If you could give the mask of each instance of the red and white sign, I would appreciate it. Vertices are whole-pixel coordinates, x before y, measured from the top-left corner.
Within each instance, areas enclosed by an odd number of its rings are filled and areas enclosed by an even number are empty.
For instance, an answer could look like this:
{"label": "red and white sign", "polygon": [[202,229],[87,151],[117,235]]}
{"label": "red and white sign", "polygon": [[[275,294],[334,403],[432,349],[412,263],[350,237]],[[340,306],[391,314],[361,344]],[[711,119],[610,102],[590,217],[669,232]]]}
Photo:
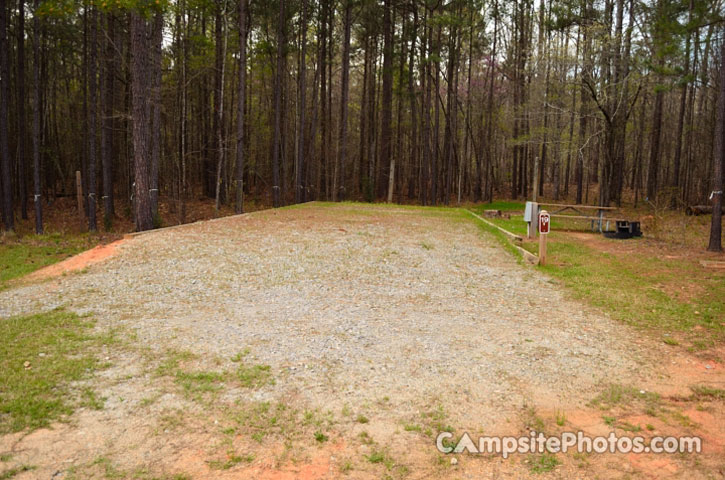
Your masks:
{"label": "red and white sign", "polygon": [[544,210],[542,210],[539,215],[539,234],[548,234],[550,230],[550,216],[548,212]]}

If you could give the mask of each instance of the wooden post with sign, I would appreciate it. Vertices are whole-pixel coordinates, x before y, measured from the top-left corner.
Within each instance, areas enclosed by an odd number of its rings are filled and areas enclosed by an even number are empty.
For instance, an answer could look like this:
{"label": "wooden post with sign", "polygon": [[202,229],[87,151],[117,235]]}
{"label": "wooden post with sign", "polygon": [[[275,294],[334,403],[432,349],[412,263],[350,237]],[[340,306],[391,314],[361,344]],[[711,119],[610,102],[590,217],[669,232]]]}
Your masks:
{"label": "wooden post with sign", "polygon": [[542,210],[539,215],[538,221],[539,237],[539,265],[546,265],[546,257],[547,239],[550,229],[550,215],[546,210]]}

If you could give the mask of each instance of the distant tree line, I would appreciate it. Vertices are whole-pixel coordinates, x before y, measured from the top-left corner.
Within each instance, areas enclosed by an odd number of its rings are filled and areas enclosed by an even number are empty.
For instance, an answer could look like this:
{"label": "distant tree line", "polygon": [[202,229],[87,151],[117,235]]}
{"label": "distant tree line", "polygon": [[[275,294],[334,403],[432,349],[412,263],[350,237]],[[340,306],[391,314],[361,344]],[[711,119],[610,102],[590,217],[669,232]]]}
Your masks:
{"label": "distant tree line", "polygon": [[138,230],[153,228],[161,196],[171,202],[179,221],[184,222],[188,200],[202,196],[244,212],[246,199],[275,206],[312,200],[365,199],[431,205],[529,196],[536,178],[541,195],[600,205],[668,201],[674,209],[718,197],[716,173],[722,162],[718,105],[722,103],[722,0],[249,0],[19,0],[2,2],[0,13],[0,167],[4,228],[12,231],[15,217],[29,218],[28,201],[34,201],[36,229],[42,231],[42,207],[56,196],[74,193],[75,171],[80,170],[89,229],[97,229],[96,211],[108,228],[120,207],[132,214]]}

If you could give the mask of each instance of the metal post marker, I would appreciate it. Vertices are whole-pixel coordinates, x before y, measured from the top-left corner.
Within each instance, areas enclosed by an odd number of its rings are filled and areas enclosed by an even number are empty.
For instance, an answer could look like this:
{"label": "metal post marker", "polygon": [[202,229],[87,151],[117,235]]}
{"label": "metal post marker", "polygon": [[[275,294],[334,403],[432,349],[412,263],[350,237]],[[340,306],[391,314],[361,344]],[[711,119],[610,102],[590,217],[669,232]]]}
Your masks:
{"label": "metal post marker", "polygon": [[550,229],[550,215],[546,210],[542,210],[539,215],[538,221],[539,239],[539,264],[543,266],[546,265],[546,257],[547,237],[549,233]]}

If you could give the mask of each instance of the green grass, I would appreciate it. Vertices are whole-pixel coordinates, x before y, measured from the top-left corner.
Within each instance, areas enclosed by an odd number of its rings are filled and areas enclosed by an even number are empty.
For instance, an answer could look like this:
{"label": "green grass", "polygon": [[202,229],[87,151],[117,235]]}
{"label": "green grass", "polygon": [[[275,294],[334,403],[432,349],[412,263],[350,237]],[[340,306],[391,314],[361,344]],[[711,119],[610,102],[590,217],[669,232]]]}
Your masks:
{"label": "green grass", "polygon": [[523,215],[515,215],[508,219],[504,218],[492,218],[486,219],[510,232],[518,235],[525,236],[527,232],[526,224],[523,220]]}
{"label": "green grass", "polygon": [[492,236],[500,245],[504,249],[520,262],[522,261],[522,253],[517,249],[515,247],[504,233],[494,227],[479,220],[469,214],[469,218],[476,223],[480,230]]}
{"label": "green grass", "polygon": [[90,248],[96,244],[95,240],[90,235],[70,235],[49,234],[41,236],[30,235],[16,241],[0,245],[0,289],[6,288],[9,281],[27,274],[46,266],[65,259],[86,249]]}
{"label": "green grass", "polygon": [[268,385],[272,385],[276,382],[272,375],[270,365],[251,365],[241,364],[236,371],[236,375],[243,387],[256,389]]}
{"label": "green grass", "polygon": [[93,321],[62,310],[55,310],[39,314],[0,319],[0,408],[0,433],[14,432],[48,426],[52,422],[72,413],[75,407],[84,404],[94,408],[103,408],[102,402],[91,389],[85,389],[79,392],[71,389],[68,383],[86,378],[97,368],[97,361],[92,352],[99,339],[91,333]]}
{"label": "green grass", "polygon": [[[551,218],[551,227],[552,231],[581,231],[590,232],[591,230],[589,221],[579,219]],[[523,219],[523,215],[511,215],[511,218],[486,218],[491,222],[509,231],[518,235],[525,236],[527,232],[527,228],[526,223]]]}
{"label": "green grass", "polygon": [[725,400],[725,390],[713,387],[702,385],[696,385],[689,388],[693,391],[693,397],[699,399]]}
{"label": "green grass", "polygon": [[606,386],[603,391],[590,402],[590,406],[597,407],[603,410],[607,410],[619,405],[629,405],[635,402],[641,402],[651,409],[656,409],[661,400],[659,394],[638,389],[634,387],[615,383]]}
{"label": "green grass", "polygon": [[513,201],[498,200],[490,203],[485,203],[477,205],[474,209],[475,213],[481,214],[485,210],[492,210],[511,211],[523,211],[525,208],[525,202]]}
{"label": "green grass", "polygon": [[375,449],[368,455],[366,457],[369,462],[375,464],[383,464],[389,471],[395,466],[395,462],[388,453],[385,449]]}
{"label": "green grass", "polygon": [[539,456],[533,456],[529,457],[530,468],[533,473],[544,473],[548,472],[552,470],[561,463],[555,456],[549,453],[545,453]]}
{"label": "green grass", "polygon": [[254,455],[250,454],[244,455],[244,456],[235,454],[231,452],[227,454],[227,459],[223,461],[215,460],[207,461],[207,463],[211,469],[220,470],[227,470],[243,462],[250,463],[254,461]]}
{"label": "green grass", "polygon": [[182,389],[185,395],[190,398],[198,399],[202,398],[204,394],[218,392],[224,387],[225,374],[211,371],[195,371],[191,372],[177,371],[175,377],[175,381]]}
{"label": "green grass", "polygon": [[[192,367],[191,363],[198,360],[198,356],[191,352],[170,349],[155,369],[156,376],[165,377],[172,377],[186,397],[201,403],[205,403],[216,398],[217,394],[235,383],[245,388],[256,389],[276,383],[269,365],[253,365],[245,363],[244,358],[250,353],[246,350],[232,357],[231,361],[237,365],[235,371],[227,371],[199,370]],[[143,401],[144,406],[153,403],[155,399],[151,398]]]}
{"label": "green grass", "polygon": [[[598,251],[562,234],[552,234],[548,248],[549,263],[541,269],[559,280],[577,296],[609,313],[612,317],[624,323],[639,327],[654,329],[661,333],[684,331],[693,333],[693,337],[705,347],[709,345],[708,340],[722,339],[725,333],[725,282],[719,274],[704,275],[698,265],[690,260],[660,258],[656,252],[634,253],[619,256]],[[686,297],[670,293],[688,285],[698,285],[704,288],[702,294]],[[677,345],[677,339],[665,338],[665,344]],[[694,333],[694,327],[705,327]]]}
{"label": "green grass", "polygon": [[403,425],[405,431],[410,432],[421,432],[423,428],[419,425],[415,424],[409,424],[407,423]]}
{"label": "green grass", "polygon": [[625,431],[636,433],[641,431],[642,427],[632,424],[628,422],[619,422],[616,426],[621,429]]}
{"label": "green grass", "polygon": [[161,474],[155,473],[147,467],[142,467],[131,470],[124,470],[117,466],[112,459],[106,456],[100,456],[90,462],[85,464],[71,466],[67,471],[67,476],[62,477],[71,480],[78,480],[90,478],[119,479],[148,480],[192,480],[191,476],[184,473],[168,474]]}
{"label": "green grass", "polygon": [[8,480],[12,478],[21,473],[34,470],[35,468],[34,466],[22,465],[23,466],[14,467],[8,470],[0,472],[0,480]]}

